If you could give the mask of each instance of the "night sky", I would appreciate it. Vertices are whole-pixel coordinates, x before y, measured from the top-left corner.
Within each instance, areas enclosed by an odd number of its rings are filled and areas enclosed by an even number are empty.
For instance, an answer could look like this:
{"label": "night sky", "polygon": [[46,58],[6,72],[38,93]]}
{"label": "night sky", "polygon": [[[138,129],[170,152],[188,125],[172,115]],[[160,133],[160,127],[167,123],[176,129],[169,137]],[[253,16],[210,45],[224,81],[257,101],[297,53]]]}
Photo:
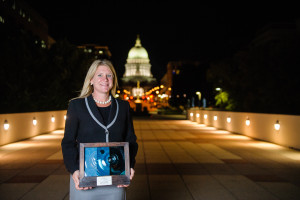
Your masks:
{"label": "night sky", "polygon": [[77,45],[87,43],[91,43],[108,46],[112,54],[112,60],[118,73],[123,73],[126,67],[124,67],[129,50],[134,46],[137,35],[138,33],[141,39],[142,45],[148,52],[153,74],[156,78],[160,79],[165,71],[168,61],[187,60],[207,61],[220,58],[229,55],[246,46],[255,36],[256,32],[268,23],[277,22],[294,22],[299,16],[299,12],[296,5],[274,5],[235,4],[232,6],[225,4],[218,4],[213,6],[203,5],[198,5],[189,1],[181,1],[177,3],[170,1],[102,1],[98,0],[90,1],[68,1],[46,0],[41,1],[31,0],[26,0],[48,23],[49,33],[55,40],[66,38],[72,43]]}

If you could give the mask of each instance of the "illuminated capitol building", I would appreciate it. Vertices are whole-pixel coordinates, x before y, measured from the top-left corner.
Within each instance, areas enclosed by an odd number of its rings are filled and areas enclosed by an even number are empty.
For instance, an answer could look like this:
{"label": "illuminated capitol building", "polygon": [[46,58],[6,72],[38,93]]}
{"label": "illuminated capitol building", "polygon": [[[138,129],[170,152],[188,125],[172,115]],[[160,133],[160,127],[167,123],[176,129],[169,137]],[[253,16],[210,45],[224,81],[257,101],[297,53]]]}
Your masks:
{"label": "illuminated capitol building", "polygon": [[153,76],[151,72],[151,66],[147,51],[146,50],[141,44],[141,41],[138,34],[136,41],[135,46],[131,48],[128,54],[128,57],[126,61],[127,61],[125,65],[125,72],[122,78],[123,88],[130,92],[130,95],[138,99],[144,95],[146,91],[150,89],[156,84],[156,80]]}

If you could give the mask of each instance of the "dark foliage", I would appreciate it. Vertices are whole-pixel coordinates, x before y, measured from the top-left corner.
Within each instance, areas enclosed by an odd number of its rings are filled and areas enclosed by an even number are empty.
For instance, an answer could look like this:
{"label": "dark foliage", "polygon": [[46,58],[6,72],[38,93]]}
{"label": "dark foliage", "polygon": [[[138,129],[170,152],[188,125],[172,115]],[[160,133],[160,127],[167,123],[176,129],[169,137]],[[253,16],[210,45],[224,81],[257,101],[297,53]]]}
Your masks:
{"label": "dark foliage", "polygon": [[300,80],[299,76],[300,56],[300,44],[299,35],[292,35],[295,37],[285,37],[284,35],[275,39],[270,42],[266,42],[262,45],[252,46],[246,50],[238,52],[232,57],[216,62],[212,63],[208,71],[207,75],[210,81],[214,83],[216,87],[220,87],[229,94],[229,97],[234,106],[232,110],[237,111],[268,113],[287,114],[300,114],[300,106],[299,101],[300,95],[299,90]]}
{"label": "dark foliage", "polygon": [[50,49],[42,48],[35,36],[21,29],[18,30],[7,25],[0,25],[5,27],[1,28],[0,43],[1,52],[0,57],[1,62],[0,73],[1,96],[0,113],[30,112],[52,110],[62,110],[67,108],[68,102],[71,98],[77,96],[82,86],[87,69],[91,62],[91,58],[71,44],[66,40],[57,41]]}

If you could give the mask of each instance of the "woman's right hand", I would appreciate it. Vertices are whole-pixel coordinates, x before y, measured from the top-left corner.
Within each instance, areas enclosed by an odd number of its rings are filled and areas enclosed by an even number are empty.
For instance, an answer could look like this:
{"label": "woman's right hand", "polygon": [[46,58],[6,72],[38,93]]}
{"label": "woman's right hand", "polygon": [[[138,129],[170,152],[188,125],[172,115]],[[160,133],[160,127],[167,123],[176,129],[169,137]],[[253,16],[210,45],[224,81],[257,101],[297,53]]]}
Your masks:
{"label": "woman's right hand", "polygon": [[79,170],[76,170],[72,175],[73,180],[75,184],[75,188],[78,190],[85,190],[92,189],[92,187],[79,187]]}

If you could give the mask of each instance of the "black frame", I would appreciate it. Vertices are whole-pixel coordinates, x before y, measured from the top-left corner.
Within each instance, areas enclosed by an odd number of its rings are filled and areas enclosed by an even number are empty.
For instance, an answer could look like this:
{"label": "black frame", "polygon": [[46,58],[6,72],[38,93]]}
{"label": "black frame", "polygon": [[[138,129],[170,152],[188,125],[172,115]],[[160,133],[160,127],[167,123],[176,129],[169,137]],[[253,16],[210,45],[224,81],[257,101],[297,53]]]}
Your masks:
{"label": "black frame", "polygon": [[[107,143],[80,143],[80,158],[79,162],[80,180],[79,187],[94,187],[101,186],[116,185],[114,186],[121,185],[129,185],[130,183],[130,174],[129,153],[129,146],[128,142],[109,142]],[[114,175],[94,176],[85,176],[85,148],[89,148],[92,147],[124,147],[125,173],[125,175]]]}

